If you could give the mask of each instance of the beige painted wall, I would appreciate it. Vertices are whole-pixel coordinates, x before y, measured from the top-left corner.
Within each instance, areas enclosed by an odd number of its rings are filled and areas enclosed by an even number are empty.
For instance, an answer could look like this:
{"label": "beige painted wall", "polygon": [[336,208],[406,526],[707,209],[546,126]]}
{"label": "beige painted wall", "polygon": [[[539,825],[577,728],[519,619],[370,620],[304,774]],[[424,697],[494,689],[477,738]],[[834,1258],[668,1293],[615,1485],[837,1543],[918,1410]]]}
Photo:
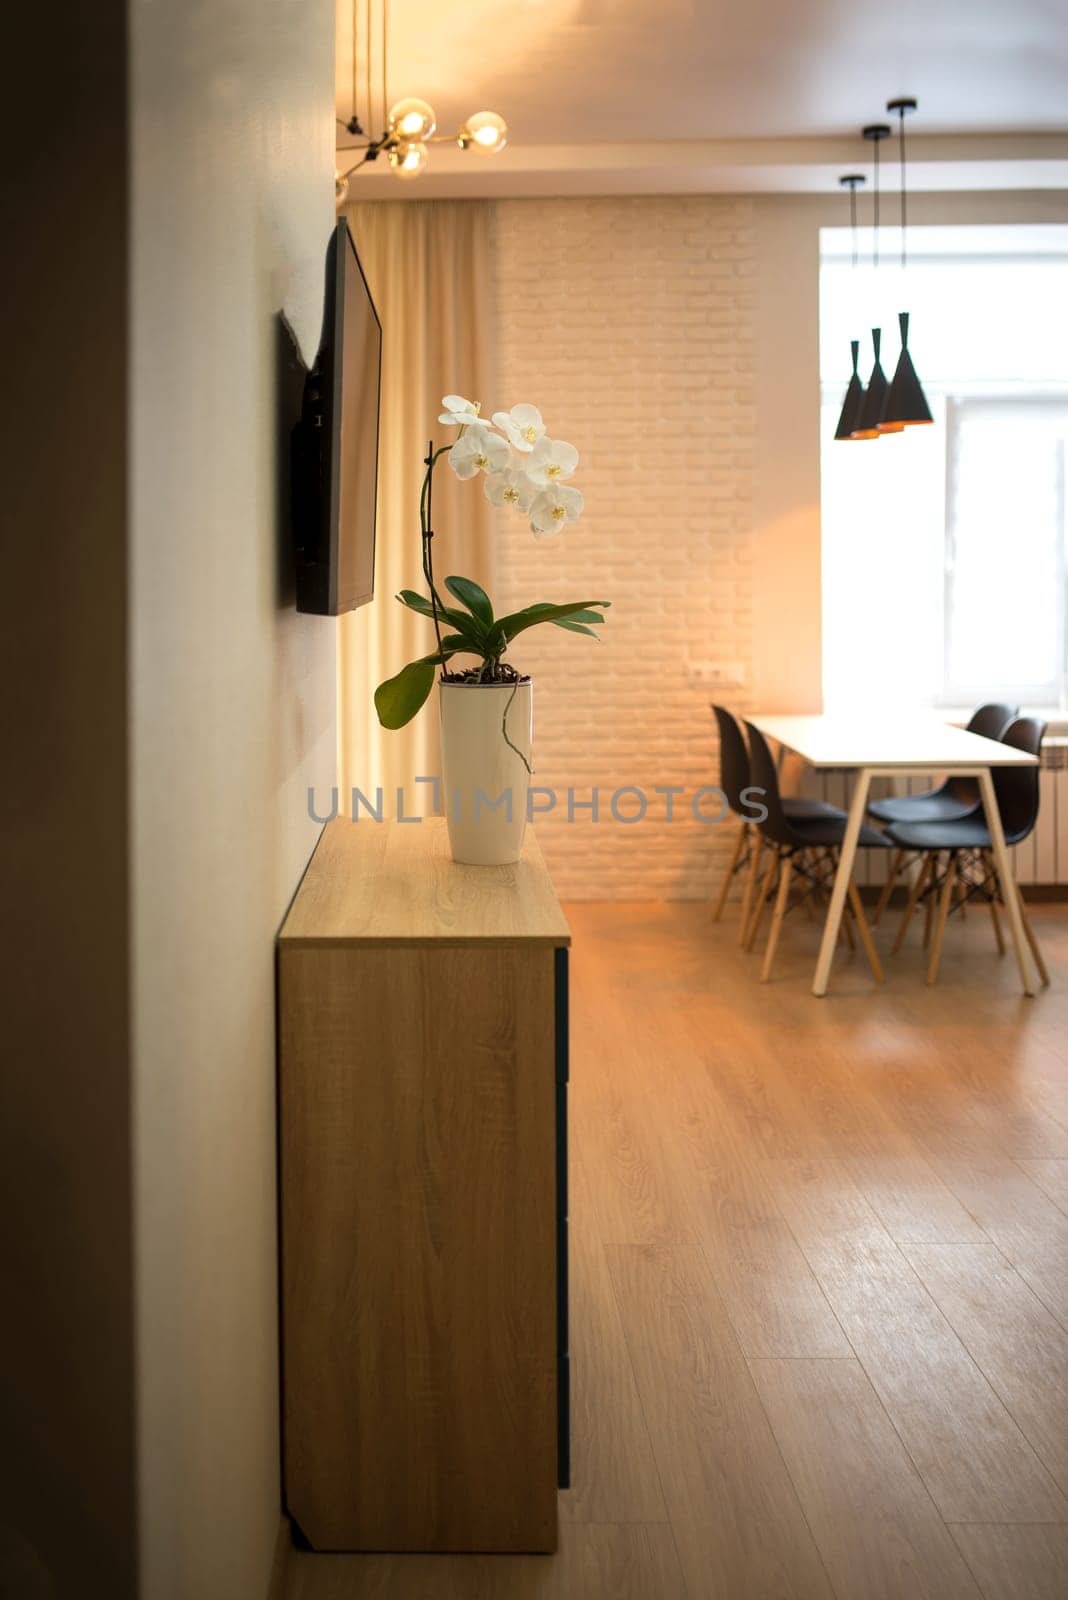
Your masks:
{"label": "beige painted wall", "polygon": [[133,0],[132,15],[132,698],[134,1111],[141,1546],[144,1600],[259,1600],[265,1595],[279,1514],[275,1172],[274,934],[318,834],[306,814],[307,785],[328,793],[335,778],[335,622],[293,613],[277,500],[276,313],[284,307],[309,358],[319,338],[324,250],[333,221],[333,8],[329,1],[172,5]]}

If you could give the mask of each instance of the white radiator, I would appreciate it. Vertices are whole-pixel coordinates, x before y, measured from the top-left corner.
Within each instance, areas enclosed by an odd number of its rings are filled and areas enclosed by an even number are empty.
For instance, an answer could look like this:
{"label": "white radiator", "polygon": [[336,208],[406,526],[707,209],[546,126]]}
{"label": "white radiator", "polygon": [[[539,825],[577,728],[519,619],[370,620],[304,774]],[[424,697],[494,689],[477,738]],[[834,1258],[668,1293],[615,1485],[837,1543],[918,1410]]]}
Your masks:
{"label": "white radiator", "polygon": [[[1068,891],[1068,737],[1050,737],[1043,743],[1040,779],[1040,807],[1038,823],[1030,838],[1012,851],[1019,883],[1045,887],[1063,886]],[[843,772],[817,772],[806,766],[793,786],[785,773],[786,786],[810,798],[819,798],[848,809],[854,775]],[[888,864],[883,851],[859,851],[856,880],[864,885],[883,882]],[[890,793],[918,793],[933,786],[927,775],[899,780],[873,780],[871,798]]]}

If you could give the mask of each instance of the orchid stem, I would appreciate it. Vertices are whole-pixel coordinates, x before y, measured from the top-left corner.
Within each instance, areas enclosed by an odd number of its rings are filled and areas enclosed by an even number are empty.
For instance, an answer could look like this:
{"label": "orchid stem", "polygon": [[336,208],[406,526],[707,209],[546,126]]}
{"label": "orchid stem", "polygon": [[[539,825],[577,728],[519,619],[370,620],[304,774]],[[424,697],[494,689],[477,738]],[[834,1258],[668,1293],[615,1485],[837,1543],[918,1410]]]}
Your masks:
{"label": "orchid stem", "polygon": [[420,511],[423,569],[430,592],[433,620],[443,676],[447,676],[447,667],[442,640],[439,611],[444,609],[434,586],[431,542],[434,536],[431,525],[432,517],[432,475],[437,459],[450,447],[444,446],[435,451],[432,439],[428,444],[428,455],[424,458],[427,470],[421,492]]}

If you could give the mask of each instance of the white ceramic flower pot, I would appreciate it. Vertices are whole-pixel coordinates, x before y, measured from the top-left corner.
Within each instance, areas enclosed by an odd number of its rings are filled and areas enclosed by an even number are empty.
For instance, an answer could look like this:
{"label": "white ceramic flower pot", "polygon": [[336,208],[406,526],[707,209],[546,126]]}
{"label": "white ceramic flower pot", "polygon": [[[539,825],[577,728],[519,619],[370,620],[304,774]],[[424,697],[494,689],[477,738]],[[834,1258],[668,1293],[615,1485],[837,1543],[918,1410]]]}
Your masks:
{"label": "white ceramic flower pot", "polygon": [[459,862],[482,865],[499,865],[519,860],[527,821],[529,769],[532,745],[532,685],[529,680],[518,684],[439,683],[443,790],[443,800],[453,858]]}

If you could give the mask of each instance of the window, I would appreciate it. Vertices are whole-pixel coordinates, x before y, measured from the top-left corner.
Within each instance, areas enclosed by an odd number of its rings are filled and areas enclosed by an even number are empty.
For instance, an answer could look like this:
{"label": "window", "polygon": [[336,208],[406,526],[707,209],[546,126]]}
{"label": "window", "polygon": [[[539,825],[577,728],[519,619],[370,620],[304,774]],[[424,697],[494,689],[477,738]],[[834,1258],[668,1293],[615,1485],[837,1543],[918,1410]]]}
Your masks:
{"label": "window", "polygon": [[1065,447],[1068,434],[1068,405],[1042,398],[996,399],[951,399],[946,412],[947,485],[946,494],[944,699],[961,704],[975,702],[996,686],[1015,701],[1043,705],[1060,703],[1065,664]]}
{"label": "window", "polygon": [[[1037,706],[1068,707],[1068,529],[1065,488],[1068,429],[1068,320],[1063,313],[1068,277],[1068,227],[910,229],[910,261],[905,279],[897,269],[851,268],[848,230],[824,230],[821,239],[822,478],[825,702],[829,708],[865,703],[964,706],[999,697]],[[937,424],[873,442],[842,444],[832,438],[848,373],[849,340],[875,323],[884,327],[883,364],[889,377],[897,358],[897,309],[911,311],[910,345]],[[870,333],[862,342],[861,371],[865,378],[871,363]]]}

